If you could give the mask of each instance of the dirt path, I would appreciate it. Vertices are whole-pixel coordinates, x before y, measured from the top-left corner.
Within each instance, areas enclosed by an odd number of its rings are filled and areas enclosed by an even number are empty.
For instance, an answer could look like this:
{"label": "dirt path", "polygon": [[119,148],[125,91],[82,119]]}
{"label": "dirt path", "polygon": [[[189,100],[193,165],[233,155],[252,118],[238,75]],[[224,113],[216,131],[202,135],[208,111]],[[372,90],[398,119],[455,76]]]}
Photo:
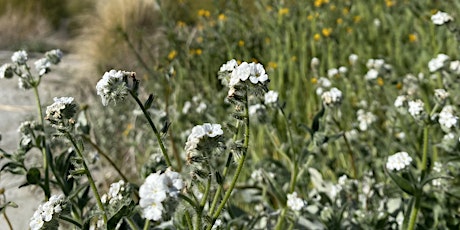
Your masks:
{"label": "dirt path", "polygon": [[[2,138],[0,142],[0,147],[9,152],[13,152],[16,148],[19,138],[17,130],[21,121],[37,118],[37,112],[34,95],[32,90],[25,91],[18,88],[18,80],[17,79],[0,79],[0,131]],[[5,196],[7,201],[12,201],[18,204],[19,208],[8,208],[6,212],[12,223],[14,229],[28,229],[29,220],[37,207],[41,202],[43,195],[40,191],[28,187],[19,189],[18,186],[24,183],[24,178],[6,174],[0,176],[0,188],[5,188]],[[40,87],[40,95],[43,106],[50,105],[53,97],[70,96],[74,96],[78,100],[77,96],[73,95],[68,95],[69,89],[76,90],[71,88],[79,85],[78,84],[71,84],[77,82],[74,77],[76,74],[80,61],[76,55],[66,54],[60,64],[56,66],[52,66],[52,72],[44,77]],[[6,51],[0,51],[0,65],[4,63],[9,62],[12,52]],[[43,54],[29,54],[30,58],[29,65],[33,65],[35,58],[40,58]],[[3,216],[0,216],[0,229],[9,229]]]}

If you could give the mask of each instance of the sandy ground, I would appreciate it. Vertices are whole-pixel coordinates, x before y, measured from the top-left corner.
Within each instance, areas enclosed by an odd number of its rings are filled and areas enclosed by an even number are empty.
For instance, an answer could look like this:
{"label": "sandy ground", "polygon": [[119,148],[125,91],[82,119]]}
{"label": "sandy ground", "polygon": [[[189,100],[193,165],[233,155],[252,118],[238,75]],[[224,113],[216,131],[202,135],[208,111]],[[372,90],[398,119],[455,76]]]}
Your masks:
{"label": "sandy ground", "polygon": [[[19,135],[17,131],[19,124],[23,121],[37,118],[37,112],[34,95],[32,90],[25,91],[18,88],[18,79],[0,79],[0,131],[2,138],[0,142],[0,147],[8,152],[13,152],[16,148],[19,139]],[[29,220],[37,207],[42,201],[43,194],[39,190],[29,187],[18,189],[18,186],[25,182],[23,178],[6,174],[0,175],[0,188],[5,189],[5,195],[6,201],[12,201],[18,204],[19,208],[8,208],[6,212],[13,226],[13,229],[28,229]],[[72,87],[78,86],[78,84],[69,84],[76,81],[74,77],[79,61],[76,55],[66,54],[60,64],[56,66],[52,66],[52,72],[44,77],[43,81],[40,86],[40,95],[44,108],[52,103],[52,97],[71,96],[76,96],[67,94]],[[0,65],[4,63],[9,62],[12,52],[0,51]],[[42,57],[42,54],[29,54],[29,65],[33,65],[34,59]],[[0,229],[9,229],[3,216],[0,216]],[[0,202],[4,200],[1,197]]]}

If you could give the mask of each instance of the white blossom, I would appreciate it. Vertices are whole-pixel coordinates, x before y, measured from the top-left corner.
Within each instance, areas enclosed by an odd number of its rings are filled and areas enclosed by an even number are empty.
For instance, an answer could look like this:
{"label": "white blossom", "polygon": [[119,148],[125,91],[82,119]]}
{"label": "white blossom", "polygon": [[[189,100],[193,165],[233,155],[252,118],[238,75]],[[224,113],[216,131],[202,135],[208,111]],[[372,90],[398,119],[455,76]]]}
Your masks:
{"label": "white blossom", "polygon": [[361,109],[357,111],[357,119],[359,123],[359,129],[362,131],[366,131],[371,124],[377,120],[377,118],[373,113],[369,112],[365,112],[365,111]]}
{"label": "white blossom", "polygon": [[339,70],[335,68],[331,68],[333,69],[329,69],[327,72],[328,77],[331,78],[339,74]]}
{"label": "white blossom", "polygon": [[123,78],[128,73],[121,71],[117,71],[112,69],[108,72],[105,72],[103,76],[96,85],[97,95],[100,95],[103,105],[106,106],[111,102],[115,103],[124,99],[128,94],[128,88]]}
{"label": "white blossom", "polygon": [[48,201],[40,205],[39,206],[35,212],[30,220],[29,225],[30,229],[35,230],[41,229],[45,223],[45,222],[49,222],[53,219],[54,215],[59,215],[60,212],[61,214],[63,203],[64,205],[64,196],[62,195],[56,196],[58,195],[54,195],[50,197]]}
{"label": "white blossom", "polygon": [[449,97],[449,93],[444,89],[435,89],[434,92],[436,99],[438,99],[440,101],[444,101]]}
{"label": "white blossom", "polygon": [[454,60],[456,61],[451,61],[450,66],[449,65],[450,70],[456,74],[460,74],[460,60]]}
{"label": "white blossom", "polygon": [[398,108],[403,106],[403,105],[406,100],[406,96],[404,95],[399,95],[396,99],[394,103],[394,106]]}
{"label": "white blossom", "polygon": [[320,60],[316,57],[313,57],[311,61],[311,67],[312,69],[316,69],[319,65],[320,64]]}
{"label": "white blossom", "polygon": [[379,74],[379,72],[375,69],[371,69],[366,73],[365,78],[367,80],[373,80],[377,78]]}
{"label": "white blossom", "polygon": [[266,94],[265,92],[264,99],[265,104],[273,104],[277,102],[278,100],[278,94],[279,96],[278,92],[270,90]]}
{"label": "white blossom", "polygon": [[428,64],[428,69],[429,67],[430,72],[434,72],[444,67],[444,64],[449,58],[450,57],[444,54],[438,54],[436,57],[436,58],[431,59]]}
{"label": "white blossom", "polygon": [[34,62],[35,68],[38,72],[40,76],[41,76],[48,72],[51,65],[51,62],[46,58],[41,58]]}
{"label": "white blossom", "polygon": [[436,25],[442,25],[448,22],[453,21],[453,17],[446,13],[441,11],[438,11],[437,13],[431,16],[431,21]]}
{"label": "white blossom", "polygon": [[237,61],[235,59],[231,59],[233,60],[230,60],[226,63],[221,66],[219,71],[222,72],[232,72],[238,65]]}
{"label": "white blossom", "polygon": [[418,99],[414,101],[409,101],[408,103],[409,109],[408,107],[408,112],[415,118],[417,118],[423,113],[424,109],[424,103],[419,99]]}
{"label": "white blossom", "polygon": [[12,62],[19,65],[23,65],[26,64],[27,60],[28,60],[28,56],[27,52],[23,50],[19,50],[19,51],[14,52],[11,58]]}
{"label": "white blossom", "polygon": [[334,87],[329,91],[324,92],[321,97],[323,101],[323,103],[327,106],[333,106],[340,105],[340,104],[342,100],[342,92],[338,89]]}
{"label": "white blossom", "polygon": [[446,107],[445,105],[439,114],[438,122],[439,122],[441,126],[448,128],[448,129],[456,125],[458,118],[458,117],[454,115],[454,107],[450,105],[447,105]]}
{"label": "white blossom", "polygon": [[411,164],[412,160],[412,159],[407,152],[398,152],[394,154],[390,156],[389,155],[386,165],[387,169],[399,171],[405,168]]}
{"label": "white blossom", "polygon": [[266,73],[264,68],[262,64],[258,63],[252,63],[250,64],[251,70],[251,74],[250,72],[249,81],[250,79],[251,83],[256,84],[260,82],[261,83],[263,83],[268,80],[268,76]]}
{"label": "white blossom", "polygon": [[305,203],[302,199],[298,197],[296,192],[294,192],[290,194],[287,194],[287,205],[291,210],[295,211],[299,211],[304,207]]}
{"label": "white blossom", "polygon": [[350,56],[348,58],[350,65],[353,65],[351,66],[355,65],[358,59],[358,55],[354,54],[350,54]]}

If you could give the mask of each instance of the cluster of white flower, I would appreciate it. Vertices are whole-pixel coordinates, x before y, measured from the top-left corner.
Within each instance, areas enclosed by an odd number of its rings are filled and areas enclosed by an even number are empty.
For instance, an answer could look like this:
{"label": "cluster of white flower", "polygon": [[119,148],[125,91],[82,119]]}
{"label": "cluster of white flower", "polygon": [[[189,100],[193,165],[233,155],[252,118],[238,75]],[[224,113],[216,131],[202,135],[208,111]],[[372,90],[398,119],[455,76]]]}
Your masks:
{"label": "cluster of white flower", "polygon": [[398,108],[399,108],[403,106],[405,101],[407,100],[407,97],[404,95],[400,95],[395,99],[394,106]]}
{"label": "cluster of white flower", "polygon": [[441,126],[446,128],[449,129],[453,127],[457,124],[458,117],[454,115],[454,107],[450,105],[445,105],[439,114],[438,122],[439,122]]}
{"label": "cluster of white flower", "polygon": [[366,64],[367,69],[368,67],[368,72],[366,73],[365,78],[367,80],[372,80],[377,79],[377,78],[382,70],[387,69],[391,69],[391,65],[384,63],[386,62],[382,59],[369,59]]}
{"label": "cluster of white flower", "polygon": [[54,50],[49,51],[45,53],[45,57],[53,64],[58,64],[61,60],[63,56],[63,55],[62,51],[58,49],[54,49]]}
{"label": "cluster of white flower", "polygon": [[431,59],[428,63],[428,67],[430,71],[430,72],[434,72],[444,67],[445,63],[449,58],[450,57],[444,54],[438,54],[436,57],[436,58]]}
{"label": "cluster of white flower", "polygon": [[357,112],[357,119],[359,123],[359,129],[362,131],[366,131],[371,124],[377,120],[377,117],[371,112],[366,112],[362,109],[359,109]]}
{"label": "cluster of white flower", "polygon": [[45,223],[45,222],[49,222],[53,219],[53,215],[61,213],[64,203],[64,195],[54,195],[50,197],[48,201],[43,204],[39,205],[38,209],[35,212],[31,219],[30,218],[29,226],[31,230],[35,230],[42,229]]}
{"label": "cluster of white flower", "polygon": [[390,170],[394,170],[399,171],[405,168],[411,164],[412,160],[412,159],[407,152],[398,152],[394,154],[390,156],[389,156],[386,164],[386,168]]}
{"label": "cluster of white flower", "polygon": [[233,72],[238,65],[237,61],[234,59],[231,60],[221,66],[219,72],[229,72],[229,73]]}
{"label": "cluster of white flower", "polygon": [[296,211],[300,211],[305,205],[305,201],[302,199],[298,197],[296,192],[294,192],[290,194],[287,194],[287,205],[291,210]]}
{"label": "cluster of white flower", "polygon": [[418,118],[423,114],[424,110],[424,103],[419,99],[411,101],[408,102],[408,110],[409,114],[411,114],[414,118]]}
{"label": "cluster of white flower", "polygon": [[26,64],[26,63],[28,59],[28,53],[24,50],[19,50],[12,54],[11,61],[16,64],[18,65],[22,65]]}
{"label": "cluster of white flower", "polygon": [[447,13],[440,11],[437,12],[437,13],[431,16],[431,21],[436,25],[442,25],[451,21],[453,21],[453,17],[451,16]]}
{"label": "cluster of white flower", "polygon": [[198,125],[192,128],[192,132],[191,133],[188,137],[187,141],[185,145],[185,150],[188,152],[194,150],[198,147],[198,145],[203,138],[208,137],[212,138],[223,135],[223,131],[220,124],[215,124],[205,123],[202,125]]}
{"label": "cluster of white flower", "polygon": [[327,76],[330,78],[345,74],[348,70],[345,66],[341,66],[337,69],[338,68],[332,68],[327,71]]}
{"label": "cluster of white flower", "polygon": [[328,91],[324,92],[321,96],[322,99],[325,106],[332,107],[340,105],[342,100],[342,92],[338,89],[334,87]]}
{"label": "cluster of white flower", "polygon": [[104,203],[107,203],[112,204],[123,199],[123,191],[124,193],[127,189],[127,184],[122,180],[119,181],[111,184],[109,190],[109,192],[101,197],[101,201]]}
{"label": "cluster of white flower", "polygon": [[164,173],[158,172],[150,174],[146,179],[144,183],[140,187],[139,191],[139,195],[140,199],[139,204],[142,210],[142,216],[147,219],[155,221],[161,220],[164,209],[163,202],[167,202],[169,198],[170,199],[176,199],[180,192],[184,186],[183,180],[179,173],[167,169]]}
{"label": "cluster of white flower", "polygon": [[449,93],[444,89],[435,89],[434,92],[435,97],[439,102],[443,102],[449,97]]}
{"label": "cluster of white flower", "polygon": [[229,85],[230,87],[234,86],[240,82],[240,81],[245,82],[248,78],[251,83],[255,84],[262,83],[266,82],[268,79],[268,77],[262,64],[253,62],[251,63],[244,62],[239,65],[232,71],[230,80]]}
{"label": "cluster of white flower", "polygon": [[128,88],[127,84],[124,79],[128,72],[113,70],[105,72],[101,80],[96,84],[97,95],[101,95],[102,103],[105,107],[111,102],[115,103],[124,99],[128,94]]}
{"label": "cluster of white flower", "polygon": [[47,119],[51,119],[58,120],[64,118],[72,118],[74,115],[76,111],[76,105],[74,102],[74,98],[72,97],[62,97],[58,98],[56,97],[53,99],[54,103],[46,108],[46,115]]}
{"label": "cluster of white flower", "polygon": [[318,85],[316,90],[316,94],[318,95],[322,95],[322,94],[326,88],[332,87],[331,86],[332,84],[330,80],[324,77],[320,77],[317,82],[317,86]]}
{"label": "cluster of white flower", "polygon": [[278,96],[279,96],[278,92],[270,90],[270,91],[267,92],[264,96],[264,103],[267,104],[275,104],[278,100]]}

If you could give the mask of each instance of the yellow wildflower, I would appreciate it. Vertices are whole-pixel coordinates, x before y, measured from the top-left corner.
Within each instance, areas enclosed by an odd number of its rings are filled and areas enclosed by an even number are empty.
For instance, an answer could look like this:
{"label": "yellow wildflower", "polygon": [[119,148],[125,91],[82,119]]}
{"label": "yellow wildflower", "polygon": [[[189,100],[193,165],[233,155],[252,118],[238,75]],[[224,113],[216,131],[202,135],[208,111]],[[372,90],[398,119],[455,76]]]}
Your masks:
{"label": "yellow wildflower", "polygon": [[384,85],[384,81],[382,77],[378,77],[377,79],[377,83],[379,86],[383,86]]}
{"label": "yellow wildflower", "polygon": [[330,36],[332,32],[332,28],[323,28],[322,31],[322,35],[325,37],[329,37]]}
{"label": "yellow wildflower", "polygon": [[359,23],[361,20],[361,16],[357,15],[353,17],[353,20],[355,23]]}
{"label": "yellow wildflower", "polygon": [[289,8],[281,8],[280,10],[279,8],[278,15],[280,15],[281,16],[289,14]]}
{"label": "yellow wildflower", "polygon": [[202,43],[204,39],[204,38],[200,36],[196,38],[196,42],[198,43]]}
{"label": "yellow wildflower", "polygon": [[265,43],[268,44],[270,44],[271,43],[271,39],[268,37],[265,38]]}
{"label": "yellow wildflower", "polygon": [[241,47],[242,47],[246,44],[245,43],[243,40],[239,40],[238,42],[238,46]]}
{"label": "yellow wildflower", "polygon": [[401,82],[398,82],[396,86],[396,87],[398,90],[402,89],[403,86]]}
{"label": "yellow wildflower", "polygon": [[296,62],[297,60],[297,56],[292,56],[291,59],[292,62]]}
{"label": "yellow wildflower", "polygon": [[348,15],[349,13],[349,9],[347,8],[343,8],[342,11],[343,16],[344,15]]}
{"label": "yellow wildflower", "polygon": [[131,123],[129,124],[128,124],[123,132],[123,136],[128,136],[130,132],[133,128],[134,127]]}
{"label": "yellow wildflower", "polygon": [[315,41],[319,41],[321,37],[319,33],[316,33],[316,35],[315,33],[313,37]]}
{"label": "yellow wildflower", "polygon": [[177,55],[177,51],[176,50],[172,50],[168,55],[168,59],[171,60],[173,60]]}
{"label": "yellow wildflower", "polygon": [[391,7],[395,5],[397,3],[395,1],[391,0],[385,0],[386,5],[387,7]]}
{"label": "yellow wildflower", "polygon": [[318,80],[316,77],[312,77],[314,78],[311,78],[311,83],[313,84],[317,84]]}
{"label": "yellow wildflower", "polygon": [[186,26],[186,23],[184,21],[180,21],[180,19],[177,23],[177,27],[182,28]]}
{"label": "yellow wildflower", "polygon": [[307,16],[307,20],[311,21],[312,19],[313,21],[314,15],[310,14]]}
{"label": "yellow wildflower", "polygon": [[210,17],[210,11],[204,9],[200,9],[198,12],[198,15],[201,17]]}
{"label": "yellow wildflower", "polygon": [[336,21],[336,23],[340,25],[341,24],[343,23],[343,19],[342,18],[338,18]]}
{"label": "yellow wildflower", "polygon": [[221,21],[225,21],[226,20],[226,16],[225,15],[221,13],[221,14],[218,15],[218,20]]}
{"label": "yellow wildflower", "polygon": [[270,61],[268,64],[268,67],[272,69],[276,69],[277,67],[277,63],[275,62]]}
{"label": "yellow wildflower", "polygon": [[195,50],[195,54],[197,55],[201,55],[202,53],[202,49],[198,49],[200,48],[196,49]]}
{"label": "yellow wildflower", "polygon": [[417,41],[417,35],[415,33],[411,33],[411,35],[410,33],[408,37],[409,41],[409,42],[413,43]]}

